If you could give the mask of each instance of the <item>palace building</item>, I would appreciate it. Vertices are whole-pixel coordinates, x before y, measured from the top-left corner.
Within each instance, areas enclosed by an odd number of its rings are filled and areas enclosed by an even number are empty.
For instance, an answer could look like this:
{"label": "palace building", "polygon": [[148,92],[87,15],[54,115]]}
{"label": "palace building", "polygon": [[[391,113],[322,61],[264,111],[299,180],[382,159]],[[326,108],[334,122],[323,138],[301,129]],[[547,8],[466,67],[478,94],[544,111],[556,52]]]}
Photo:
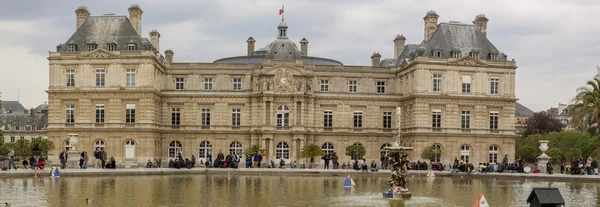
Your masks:
{"label": "palace building", "polygon": [[405,44],[406,38],[400,34],[392,39],[394,50],[393,58],[381,59],[380,53],[372,53],[372,65],[350,66],[329,58],[310,56],[308,39],[298,39],[299,47],[289,36],[302,35],[287,33],[288,26],[283,20],[273,32],[274,40],[256,50],[257,39],[247,38],[247,54],[219,59],[212,62],[175,62],[175,50],[160,51],[160,32],[152,29],[148,36],[142,33],[142,10],[137,4],[128,8],[129,16],[110,15],[94,16],[83,6],[76,10],[76,30],[67,41],[57,46],[56,52],[49,52],[48,124],[47,137],[58,146],[55,153],[70,148],[69,134],[78,134],[76,149],[91,152],[98,147],[103,148],[123,166],[141,166],[150,158],[173,159],[179,151],[186,157],[196,156],[199,162],[211,154],[215,159],[218,152],[242,154],[250,145],[259,145],[264,151],[264,161],[279,160],[306,162],[299,154],[304,145],[317,144],[327,153],[336,152],[342,162],[349,162],[351,157],[345,155],[345,147],[362,144],[366,150],[365,160],[378,160],[386,153],[383,149],[401,133],[401,144],[414,147],[409,159],[423,161],[421,153],[425,147],[436,146],[443,152],[439,160],[452,162],[455,158],[470,162],[501,162],[505,154],[513,162],[515,155],[515,77],[516,63],[498,50],[487,37],[488,17],[477,15],[473,23],[447,22],[438,23],[438,14],[434,11],[427,12],[424,18],[424,38],[420,44]]}

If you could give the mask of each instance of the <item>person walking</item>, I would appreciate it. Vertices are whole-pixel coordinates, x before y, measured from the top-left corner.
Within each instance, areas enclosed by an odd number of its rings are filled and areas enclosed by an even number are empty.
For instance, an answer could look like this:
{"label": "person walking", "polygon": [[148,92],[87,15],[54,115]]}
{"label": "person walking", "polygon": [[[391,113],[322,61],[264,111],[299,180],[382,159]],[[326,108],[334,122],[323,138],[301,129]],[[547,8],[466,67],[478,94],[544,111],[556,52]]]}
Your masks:
{"label": "person walking", "polygon": [[66,150],[62,150],[64,151],[59,155],[59,159],[61,164],[61,169],[65,169],[66,168],[66,164],[68,160],[68,156],[66,152]]}
{"label": "person walking", "polygon": [[100,152],[101,154],[101,160],[102,168],[105,168],[106,161],[108,160],[107,157],[107,153],[104,149],[103,147]]}
{"label": "person walking", "polygon": [[9,149],[9,154],[8,152],[9,159],[8,170],[12,169],[11,168],[11,164],[12,166],[16,171],[17,169],[17,168],[14,162],[14,157],[15,153],[13,149],[11,149],[13,148]]}
{"label": "person walking", "polygon": [[95,166],[94,166],[96,169],[101,168],[102,165],[101,164],[102,155],[99,148],[96,148],[96,151],[94,151]]}
{"label": "person walking", "polygon": [[259,152],[257,152],[259,151],[255,152],[254,159],[254,164],[253,162],[254,166],[252,167],[256,168],[258,167],[259,168],[260,168],[259,159]]}

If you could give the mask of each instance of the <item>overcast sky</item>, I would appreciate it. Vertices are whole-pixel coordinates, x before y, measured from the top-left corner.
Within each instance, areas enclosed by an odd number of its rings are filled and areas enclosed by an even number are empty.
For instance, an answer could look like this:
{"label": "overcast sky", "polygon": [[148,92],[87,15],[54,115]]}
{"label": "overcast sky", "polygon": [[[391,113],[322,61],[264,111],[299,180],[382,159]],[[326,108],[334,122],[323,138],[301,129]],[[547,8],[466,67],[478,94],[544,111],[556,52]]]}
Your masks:
{"label": "overcast sky", "polygon": [[288,36],[297,42],[305,36],[309,41],[309,55],[337,59],[347,65],[370,65],[370,54],[377,51],[385,58],[393,58],[393,38],[398,34],[404,34],[408,44],[419,44],[423,38],[423,17],[428,10],[435,10],[440,16],[438,22],[459,21],[469,24],[477,14],[484,14],[490,19],[488,25],[488,37],[498,49],[517,61],[516,82],[516,93],[519,102],[535,111],[543,110],[571,100],[577,89],[594,76],[600,55],[600,25],[597,17],[600,1],[517,0],[497,1],[476,1],[456,0],[424,1],[420,0],[330,1],[317,0],[291,1],[258,0],[220,1],[180,0],[158,1],[145,0],[123,1],[112,0],[94,1],[68,0],[61,1],[30,0],[5,2],[0,9],[0,90],[3,100],[17,100],[20,90],[20,101],[27,107],[34,107],[47,100],[48,74],[48,51],[55,51],[57,45],[66,41],[75,31],[76,18],[74,10],[83,3],[94,16],[109,13],[128,16],[127,8],[134,3],[139,4],[144,12],[142,18],[143,37],[147,37],[150,29],[157,29],[161,34],[160,50],[173,49],[176,61],[211,62],[220,58],[246,54],[246,39],[252,35],[256,40],[257,49],[275,39],[277,34],[276,28],[281,19],[277,12],[284,3],[286,21],[289,27]]}

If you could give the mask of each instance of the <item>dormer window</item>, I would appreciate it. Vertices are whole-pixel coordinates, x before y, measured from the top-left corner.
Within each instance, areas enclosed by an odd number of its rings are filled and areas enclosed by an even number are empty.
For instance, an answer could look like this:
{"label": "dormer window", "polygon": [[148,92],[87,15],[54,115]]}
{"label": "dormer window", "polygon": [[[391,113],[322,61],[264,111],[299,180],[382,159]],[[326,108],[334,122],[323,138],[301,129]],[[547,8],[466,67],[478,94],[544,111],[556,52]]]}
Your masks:
{"label": "dormer window", "polygon": [[128,51],[135,51],[136,49],[136,44],[134,43],[130,43],[127,45]]}
{"label": "dormer window", "polygon": [[498,54],[493,53],[489,53],[488,58],[490,60],[498,60]]}
{"label": "dormer window", "polygon": [[92,51],[96,49],[97,49],[97,44],[87,44],[88,50],[88,51]]}
{"label": "dormer window", "polygon": [[469,56],[471,56],[472,58],[479,59],[479,53],[474,51],[472,52],[471,53],[470,51]]}
{"label": "dormer window", "polygon": [[456,58],[457,59],[461,57],[461,52],[459,51],[453,51],[451,52],[452,58]]}
{"label": "dormer window", "polygon": [[442,57],[442,52],[440,51],[433,51],[433,57]]}
{"label": "dormer window", "polygon": [[73,52],[77,51],[77,45],[75,44],[69,44],[67,47],[67,51],[69,52]]}
{"label": "dormer window", "polygon": [[107,47],[108,51],[116,51],[116,49],[117,45],[113,43],[109,43],[108,45],[107,43]]}

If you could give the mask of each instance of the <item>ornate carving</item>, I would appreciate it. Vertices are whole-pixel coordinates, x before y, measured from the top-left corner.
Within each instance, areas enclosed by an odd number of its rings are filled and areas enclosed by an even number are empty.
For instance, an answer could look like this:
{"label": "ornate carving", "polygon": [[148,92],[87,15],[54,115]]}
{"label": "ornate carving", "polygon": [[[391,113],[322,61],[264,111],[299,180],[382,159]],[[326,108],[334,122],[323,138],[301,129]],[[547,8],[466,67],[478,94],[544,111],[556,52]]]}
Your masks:
{"label": "ornate carving", "polygon": [[456,62],[459,64],[462,65],[475,65],[478,63],[474,60],[469,58],[465,59],[462,59]]}
{"label": "ornate carving", "polygon": [[255,91],[259,91],[259,82],[258,77],[252,77],[253,82],[252,86],[254,87],[252,89]]}
{"label": "ornate carving", "polygon": [[87,56],[93,58],[111,58],[116,56],[112,54],[111,53],[100,50],[96,50],[98,51],[94,51],[88,54]]}
{"label": "ornate carving", "polygon": [[275,73],[275,77],[274,75],[275,80],[273,80],[275,83],[275,87],[274,92],[285,93],[285,92],[289,93],[293,92],[294,84],[295,83],[293,75],[289,71],[280,69],[278,69]]}
{"label": "ornate carving", "polygon": [[297,80],[296,83],[296,91],[297,91],[301,92],[304,91],[304,80],[301,78]]}

